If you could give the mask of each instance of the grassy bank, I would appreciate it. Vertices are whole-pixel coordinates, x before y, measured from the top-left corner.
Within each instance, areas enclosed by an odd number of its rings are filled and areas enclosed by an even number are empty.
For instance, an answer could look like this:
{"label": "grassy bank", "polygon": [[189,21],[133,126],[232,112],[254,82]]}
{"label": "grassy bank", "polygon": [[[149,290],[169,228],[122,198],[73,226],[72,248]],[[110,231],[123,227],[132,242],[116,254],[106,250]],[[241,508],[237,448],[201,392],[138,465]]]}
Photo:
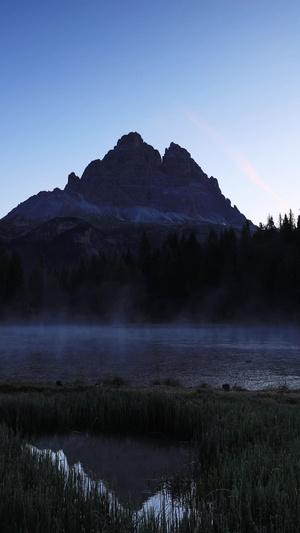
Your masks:
{"label": "grassy bank", "polygon": [[[213,390],[208,387],[189,389],[159,386],[140,389],[136,388],[107,386],[96,388],[80,384],[67,386],[7,384],[0,386],[0,472],[1,480],[0,523],[5,525],[2,531],[12,532],[125,531],[231,532],[295,532],[300,530],[300,393],[283,388],[278,390],[258,392]],[[145,433],[159,432],[181,438],[194,440],[197,458],[192,472],[186,477],[179,475],[167,481],[168,490],[182,503],[182,515],[172,529],[163,517],[147,516],[137,523],[133,512],[109,503],[104,494],[100,499],[96,489],[87,496],[75,480],[66,482],[62,474],[49,461],[32,456],[24,445],[27,434],[65,430],[73,431],[89,431],[122,430]]]}

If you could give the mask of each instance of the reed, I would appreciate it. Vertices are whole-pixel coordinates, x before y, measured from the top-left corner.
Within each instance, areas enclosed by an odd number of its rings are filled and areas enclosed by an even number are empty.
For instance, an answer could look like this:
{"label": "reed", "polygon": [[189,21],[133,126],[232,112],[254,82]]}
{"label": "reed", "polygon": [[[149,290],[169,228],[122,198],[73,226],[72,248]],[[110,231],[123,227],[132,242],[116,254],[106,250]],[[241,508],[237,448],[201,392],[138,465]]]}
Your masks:
{"label": "reed", "polygon": [[199,423],[199,408],[184,397],[179,395],[171,395],[162,390],[119,389],[102,387],[102,388],[89,388],[85,390],[60,390],[53,393],[47,389],[43,392],[29,392],[7,393],[0,396],[0,421],[17,430],[27,433],[68,429],[80,431],[100,431],[106,429],[130,430],[144,432],[157,431],[184,437],[192,438],[196,427]]}
{"label": "reed", "polygon": [[[8,391],[0,395],[0,476],[1,480],[0,521],[4,532],[47,531],[123,531],[144,533],[177,531],[182,533],[203,532],[287,533],[300,530],[300,406],[283,404],[280,392],[268,395],[213,391],[204,387],[192,390],[153,387],[144,389],[104,387],[99,388],[83,387],[45,388],[38,390]],[[20,435],[68,428],[72,430],[97,431],[112,429],[146,433],[156,431],[194,441],[196,457],[195,464],[188,474],[180,473],[162,482],[172,496],[174,504],[173,510],[158,514],[147,512],[137,515],[132,510],[123,508],[92,490],[87,496],[74,480],[65,481],[62,475],[49,461],[34,457],[26,449]]]}
{"label": "reed", "polygon": [[71,531],[75,533],[85,531],[105,531],[109,532],[122,531],[129,531],[128,527],[132,527],[132,512],[118,506],[114,502],[110,502],[106,496],[99,497],[99,492],[96,486],[87,494],[79,480],[73,476],[66,481],[65,475],[49,459],[36,456],[31,453],[20,436],[13,434],[12,430],[2,425],[0,429],[0,446],[1,454],[0,469],[1,485],[0,514],[1,532],[6,533],[40,532],[45,533]]}

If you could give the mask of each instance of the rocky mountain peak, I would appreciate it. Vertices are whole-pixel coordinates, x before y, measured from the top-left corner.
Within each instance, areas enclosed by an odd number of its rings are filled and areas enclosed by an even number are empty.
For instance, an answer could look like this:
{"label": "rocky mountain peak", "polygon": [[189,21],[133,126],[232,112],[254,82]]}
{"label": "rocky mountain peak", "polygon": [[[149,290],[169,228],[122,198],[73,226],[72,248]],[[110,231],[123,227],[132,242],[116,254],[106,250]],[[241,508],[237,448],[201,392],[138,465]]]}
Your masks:
{"label": "rocky mountain peak", "polygon": [[132,132],[121,137],[115,147],[106,154],[102,161],[102,171],[106,174],[110,174],[117,178],[121,177],[125,178],[129,176],[132,177],[142,177],[149,176],[159,169],[158,168],[161,164],[161,157],[159,152],[150,145],[143,141],[141,135],[135,132]]}
{"label": "rocky mountain peak", "polygon": [[72,189],[73,190],[78,190],[80,186],[80,178],[73,172],[71,172],[68,176],[68,183],[66,187],[68,187]]}
{"label": "rocky mountain peak", "polygon": [[[160,153],[151,146],[144,142],[140,134],[136,132],[130,132],[119,139],[115,147],[104,156],[103,160],[98,159],[91,162],[84,171],[82,177],[83,181],[91,181],[95,182],[103,176],[110,176],[118,179],[127,177],[148,176],[157,170],[161,164],[161,158]],[[73,186],[73,179],[71,184]]]}
{"label": "rocky mountain peak", "polygon": [[165,150],[164,158],[174,157],[176,158],[180,158],[191,159],[191,157],[190,153],[179,145],[174,143],[175,142],[171,142],[170,147]]}
{"label": "rocky mountain peak", "polygon": [[143,145],[144,142],[140,134],[136,132],[131,132],[128,134],[124,135],[119,139],[115,148],[131,149],[138,148]]}
{"label": "rocky mountain peak", "polygon": [[163,158],[161,170],[165,173],[171,176],[176,179],[186,179],[198,177],[205,180],[208,179],[207,176],[193,159],[188,151],[177,144],[171,141],[170,147],[165,150],[165,153]]}
{"label": "rocky mountain peak", "polygon": [[[64,190],[55,189],[51,192],[41,192],[27,200],[12,210],[0,223],[0,233],[7,239],[20,237],[36,239],[31,232],[47,222],[56,219],[70,219],[73,225],[75,219],[91,226],[102,232],[102,239],[110,243],[116,227],[121,235],[140,232],[142,228],[150,228],[154,235],[169,231],[184,231],[191,228],[201,232],[204,225],[210,225],[242,227],[246,219],[223,195],[215,178],[209,178],[192,158],[189,152],[174,142],[166,149],[162,159],[158,150],[144,141],[139,133],[131,132],[119,139],[115,147],[106,154],[102,160],[96,159],[90,162],[80,178],[73,172],[68,177],[68,182]],[[55,223],[51,230],[52,235],[54,226],[59,234],[65,225]],[[46,235],[44,225],[41,232]]]}

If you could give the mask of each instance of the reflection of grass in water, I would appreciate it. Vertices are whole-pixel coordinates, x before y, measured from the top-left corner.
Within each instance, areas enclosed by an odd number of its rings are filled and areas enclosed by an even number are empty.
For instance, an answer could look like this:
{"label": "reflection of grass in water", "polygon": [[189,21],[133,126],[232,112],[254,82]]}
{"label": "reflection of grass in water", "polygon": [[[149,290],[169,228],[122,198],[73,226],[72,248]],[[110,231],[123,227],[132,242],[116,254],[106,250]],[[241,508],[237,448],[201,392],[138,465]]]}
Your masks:
{"label": "reflection of grass in water", "polygon": [[1,523],[1,530],[5,533],[39,532],[44,533],[68,531],[72,532],[93,531],[128,531],[127,526],[132,523],[132,513],[128,510],[119,508],[116,501],[111,501],[104,495],[100,498],[96,486],[87,494],[80,477],[74,474],[66,480],[63,470],[59,471],[49,458],[35,455],[25,446],[23,441],[5,426],[0,426],[0,438],[1,460],[0,465],[1,487],[0,511]]}
{"label": "reflection of grass in water", "polygon": [[[0,418],[3,423],[24,433],[43,430],[56,430],[66,427],[75,430],[125,429],[144,433],[158,431],[178,437],[194,439],[197,457],[191,474],[180,474],[164,481],[164,486],[182,506],[180,513],[176,513],[175,503],[170,515],[149,515],[146,511],[139,515],[140,532],[168,531],[168,519],[175,521],[180,516],[172,531],[184,532],[205,531],[229,532],[234,531],[287,532],[300,530],[300,508],[299,497],[300,475],[299,441],[300,429],[300,392],[283,389],[263,391],[256,393],[236,390],[226,391],[202,387],[191,390],[158,387],[139,389],[105,387],[97,388],[68,386],[15,389],[6,387],[0,397]],[[93,531],[136,531],[133,513],[92,493],[86,498],[70,480],[66,485],[62,477],[49,462],[32,457],[22,447],[21,440],[6,427],[2,427],[0,433],[0,471],[1,487],[0,512],[2,531]]]}
{"label": "reflection of grass in water", "polygon": [[144,501],[155,493],[160,477],[164,474],[172,474],[178,469],[188,468],[186,465],[191,461],[192,447],[189,443],[167,438],[160,434],[137,434],[130,432],[104,431],[96,435],[84,432],[75,433],[66,432],[52,433],[30,438],[29,442],[41,450],[50,449],[54,452],[63,450],[70,464],[74,464],[80,461],[86,473],[104,481],[107,487],[114,491],[120,502],[128,502],[129,494],[133,508],[137,509],[141,507]]}

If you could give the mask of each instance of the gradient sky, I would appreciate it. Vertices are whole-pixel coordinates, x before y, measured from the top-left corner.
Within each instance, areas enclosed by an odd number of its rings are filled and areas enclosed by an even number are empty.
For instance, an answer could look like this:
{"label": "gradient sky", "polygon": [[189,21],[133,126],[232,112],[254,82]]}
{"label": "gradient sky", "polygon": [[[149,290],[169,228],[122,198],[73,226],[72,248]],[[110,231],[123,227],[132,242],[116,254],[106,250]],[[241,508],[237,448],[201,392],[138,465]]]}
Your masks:
{"label": "gradient sky", "polygon": [[300,203],[300,0],[285,0],[138,0],[2,0],[0,7],[0,63],[1,67],[0,102],[1,179],[0,218],[19,203],[42,190],[52,190],[56,187],[64,188],[69,173],[73,171],[80,176],[90,161],[104,156],[125,133],[136,131],[162,154],[172,141],[187,149],[204,172],[217,178],[223,194],[255,223],[266,222],[270,213],[277,223],[279,213],[283,214],[291,208],[298,217]]}

